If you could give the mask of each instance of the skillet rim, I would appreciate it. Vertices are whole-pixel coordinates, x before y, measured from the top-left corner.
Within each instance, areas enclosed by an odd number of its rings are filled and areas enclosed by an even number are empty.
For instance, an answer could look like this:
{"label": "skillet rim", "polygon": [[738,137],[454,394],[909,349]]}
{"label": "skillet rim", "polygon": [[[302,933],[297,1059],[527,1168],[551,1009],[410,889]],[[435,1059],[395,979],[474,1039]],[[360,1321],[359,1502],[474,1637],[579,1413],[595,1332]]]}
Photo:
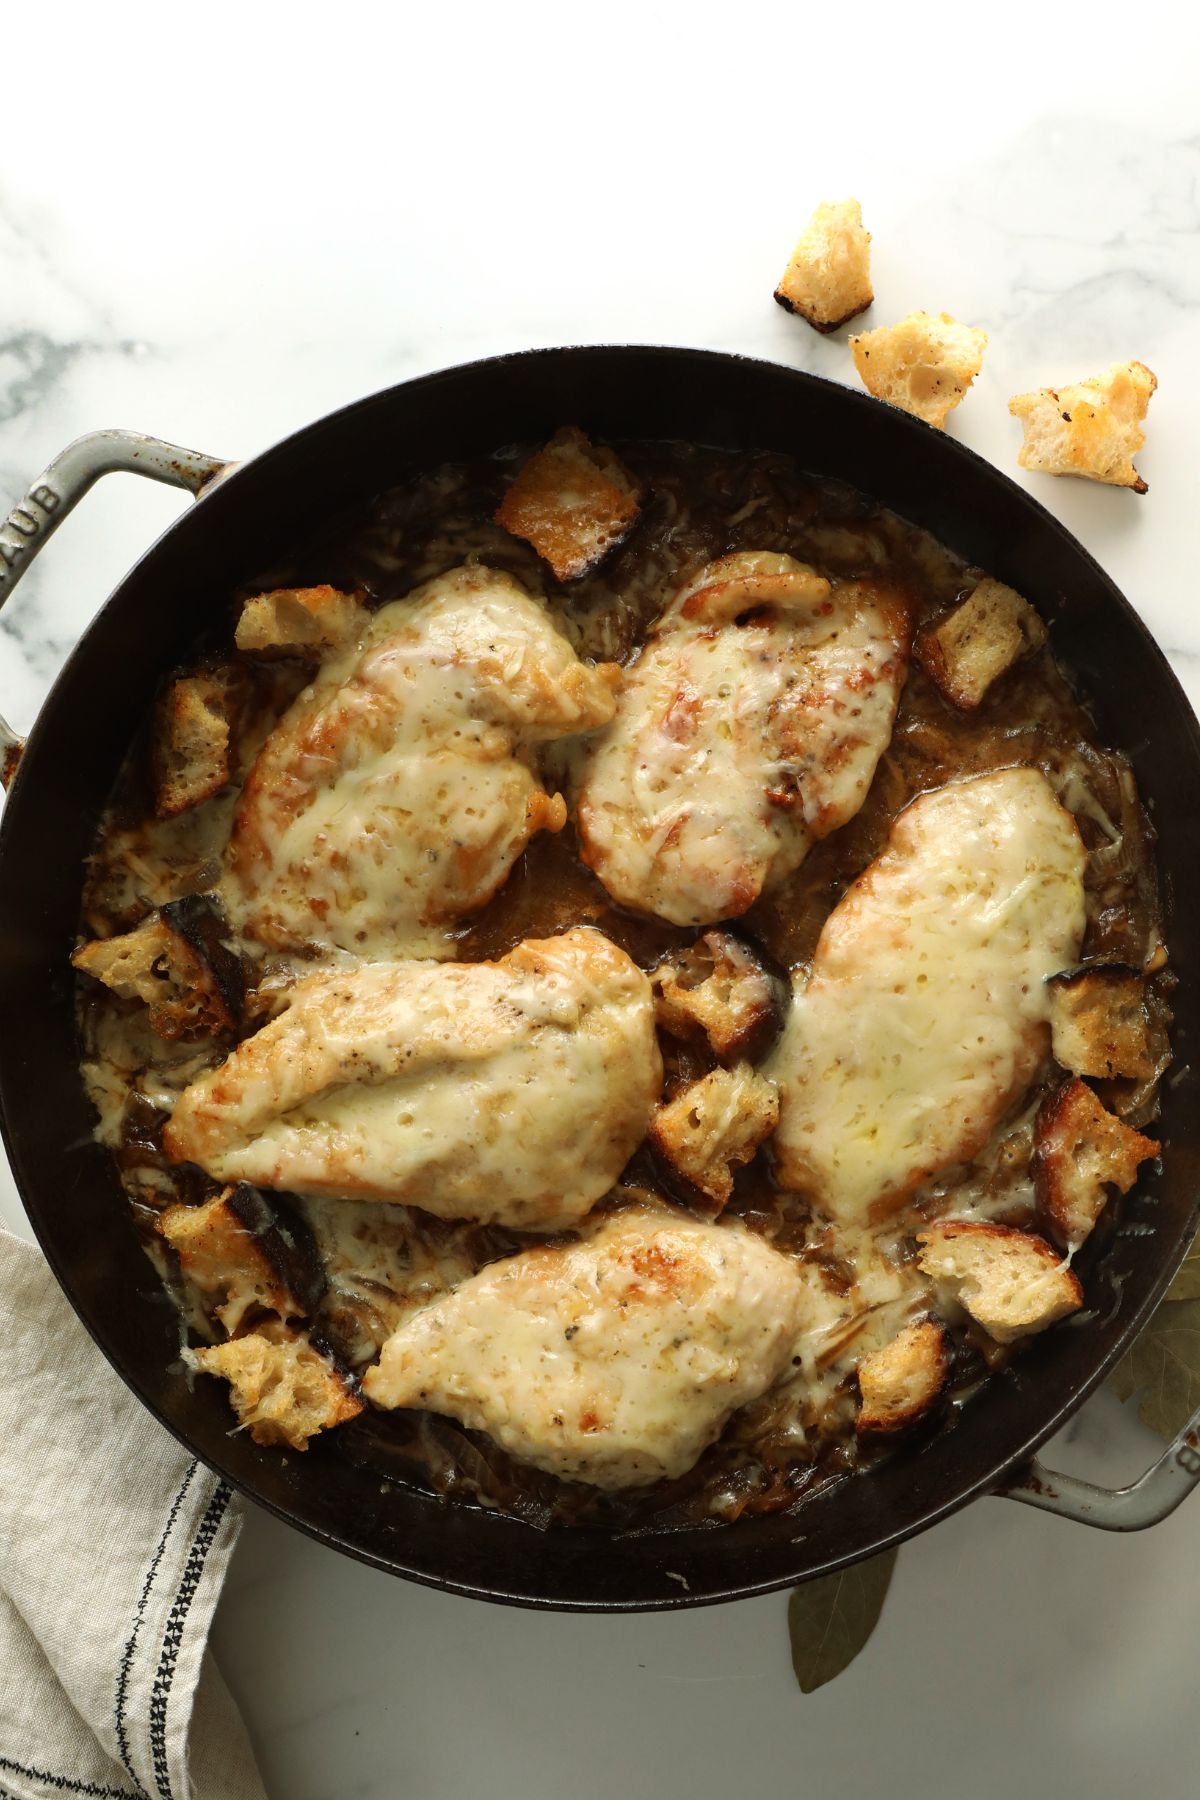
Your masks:
{"label": "skillet rim", "polygon": [[[1103,590],[1173,693],[1187,743],[1176,747],[1200,774],[1200,726],[1169,660],[1140,616],[1088,550],[1046,507],[997,467],[954,438],[869,396],[822,376],[757,357],[693,347],[636,345],[562,345],[477,359],[404,380],[311,421],[224,474],[141,554],[85,628],[60,669],[29,733],[28,748],[0,816],[0,871],[22,819],[27,772],[36,767],[43,736],[39,729],[86,660],[100,619],[118,609],[126,588],[157,556],[164,543],[212,514],[219,525],[223,494],[240,495],[303,447],[404,402],[400,397],[523,367],[552,365],[574,357],[613,357],[623,362],[753,371],[755,378],[816,391],[860,418],[868,431],[884,417],[894,435],[914,434],[926,451],[933,432],[939,456],[960,467],[977,487],[998,484],[1039,533],[1055,537],[1061,550]],[[872,1535],[868,1542],[806,1570],[756,1579],[729,1578],[719,1589],[623,1599],[518,1593],[413,1567],[346,1538],[259,1491],[250,1479],[208,1448],[202,1456],[186,1429],[149,1395],[139,1370],[106,1339],[104,1318],[95,1319],[81,1298],[53,1233],[53,1209],[34,1196],[37,1181],[27,1184],[20,1123],[9,1116],[7,1058],[0,1032],[0,1127],[25,1211],[56,1278],[90,1335],[118,1373],[173,1436],[241,1493],[307,1535],[368,1564],[426,1585],[474,1598],[565,1611],[654,1611],[720,1603],[782,1589],[862,1560],[925,1529],[997,1487],[1006,1474],[1026,1460],[1073,1415],[1114,1366],[1158,1303],[1185,1256],[1200,1208],[1199,1196],[1174,1245],[1116,1339],[1020,1444],[904,1525]],[[504,1530],[527,1533],[531,1549],[543,1540],[536,1528],[506,1516]],[[569,1533],[579,1544],[611,1539],[607,1532],[575,1527]],[[718,1529],[728,1543],[736,1525],[696,1527],[686,1535],[708,1536]],[[679,1543],[686,1533],[681,1529],[658,1535],[660,1543]],[[802,1522],[804,1505],[783,1517]]]}

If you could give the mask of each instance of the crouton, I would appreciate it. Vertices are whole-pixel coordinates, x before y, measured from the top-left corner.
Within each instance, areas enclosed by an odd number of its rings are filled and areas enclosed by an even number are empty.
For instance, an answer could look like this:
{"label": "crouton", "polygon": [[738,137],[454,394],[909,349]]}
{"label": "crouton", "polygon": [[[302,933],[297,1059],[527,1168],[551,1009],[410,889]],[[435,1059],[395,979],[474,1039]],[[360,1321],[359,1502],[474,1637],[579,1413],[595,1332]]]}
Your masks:
{"label": "crouton", "polygon": [[[178,1014],[198,1028],[211,1031],[234,1029],[243,1018],[245,983],[242,960],[229,946],[230,925],[220,900],[210,894],[193,894],[165,904],[158,914],[172,936],[174,956],[183,997]],[[172,1035],[160,1026],[160,1035]]]}
{"label": "crouton", "polygon": [[945,312],[936,316],[917,310],[892,327],[881,327],[849,339],[857,371],[869,392],[941,429],[949,412],[961,402],[981,367],[988,336],[983,330],[961,325]]}
{"label": "crouton", "polygon": [[785,309],[800,316],[821,333],[831,333],[871,305],[873,297],[870,269],[870,234],[863,228],[860,203],[853,198],[841,202],[819,204],[798,242],[773,297]]}
{"label": "crouton", "polygon": [[170,818],[199,805],[224,790],[232,775],[233,729],[241,698],[240,671],[216,669],[177,677],[168,684],[157,704],[152,751],[152,767],[157,817]]}
{"label": "crouton", "polygon": [[1008,411],[1023,422],[1024,440],[1017,456],[1021,467],[1056,475],[1071,475],[1129,488],[1142,495],[1149,489],[1135,468],[1131,459],[1146,441],[1141,426],[1158,378],[1143,363],[1137,361],[1114,365],[1105,373],[1058,389],[1044,388],[1012,397]]}
{"label": "crouton", "polygon": [[521,467],[493,518],[513,535],[528,541],[561,581],[573,580],[592,570],[629,533],[640,511],[640,490],[635,479],[611,450],[592,445],[582,431],[566,427]]}
{"label": "crouton", "polygon": [[158,913],[153,913],[133,930],[111,938],[94,940],[79,947],[72,956],[73,967],[103,983],[120,997],[152,1003],[164,992],[165,980],[157,971],[170,947],[171,935]]}
{"label": "crouton", "polygon": [[349,1377],[306,1336],[272,1322],[223,1344],[183,1352],[185,1362],[194,1369],[229,1381],[231,1389],[230,1400],[239,1421],[257,1444],[305,1451],[311,1436],[356,1417],[365,1408]]}
{"label": "crouton", "polygon": [[314,659],[357,641],[371,617],[357,596],[323,585],[314,587],[276,589],[245,600],[236,626],[235,641],[239,651],[267,658],[298,656]]}
{"label": "crouton", "polygon": [[242,962],[223,940],[229,928],[221,907],[208,895],[192,895],[166,905],[128,933],[87,943],[74,952],[71,963],[80,971],[96,979],[123,999],[138,1000],[149,1006],[151,1028],[167,1041],[233,1032],[242,1016],[244,995]]}
{"label": "crouton", "polygon": [[1063,1247],[1075,1248],[1088,1236],[1104,1207],[1110,1185],[1124,1195],[1134,1183],[1140,1163],[1159,1154],[1159,1144],[1129,1127],[1106,1109],[1091,1088],[1074,1076],[1045,1098],[1036,1116],[1033,1163],[1034,1185],[1041,1213],[1050,1232]]}
{"label": "crouton", "polygon": [[721,1062],[760,1059],[782,1025],[786,996],[783,984],[771,976],[747,945],[727,931],[708,931],[694,944],[668,954],[651,972],[658,1024],[672,1036],[686,1040],[705,1040]]}
{"label": "crouton", "polygon": [[299,1216],[279,1202],[242,1183],[197,1206],[175,1205],[158,1216],[158,1229],[177,1254],[182,1272],[196,1289],[206,1308],[233,1336],[251,1311],[268,1310],[287,1320],[311,1315],[324,1289],[324,1271],[311,1237]]}
{"label": "crouton", "polygon": [[1155,1062],[1150,1043],[1150,1025],[1145,996],[1145,978],[1136,970],[1124,964],[1097,964],[1059,973],[1048,980],[1053,1054],[1058,1064],[1076,1075],[1101,1079],[1119,1077],[1146,1081],[1154,1072]]}
{"label": "crouton", "polygon": [[926,1320],[905,1326],[891,1342],[859,1361],[857,1373],[862,1402],[856,1426],[859,1436],[892,1434],[909,1428],[927,1414],[944,1387],[950,1367],[949,1343],[943,1327],[934,1320]]}
{"label": "crouton", "polygon": [[733,1191],[733,1170],[750,1161],[759,1145],[777,1126],[779,1114],[778,1090],[773,1082],[755,1073],[747,1062],[730,1069],[718,1069],[683,1089],[674,1099],[657,1109],[649,1128],[649,1141],[669,1175],[688,1198],[695,1198],[715,1212],[724,1208]]}
{"label": "crouton", "polygon": [[918,1264],[922,1271],[944,1286],[973,1319],[999,1344],[1041,1331],[1079,1308],[1084,1298],[1079,1280],[1045,1240],[1034,1234],[999,1224],[947,1221],[918,1234]]}
{"label": "crouton", "polygon": [[978,707],[992,684],[1022,657],[1040,648],[1046,640],[1046,628],[1034,609],[1018,592],[991,578],[984,578],[961,604],[917,637],[916,658],[945,697],[962,711]]}

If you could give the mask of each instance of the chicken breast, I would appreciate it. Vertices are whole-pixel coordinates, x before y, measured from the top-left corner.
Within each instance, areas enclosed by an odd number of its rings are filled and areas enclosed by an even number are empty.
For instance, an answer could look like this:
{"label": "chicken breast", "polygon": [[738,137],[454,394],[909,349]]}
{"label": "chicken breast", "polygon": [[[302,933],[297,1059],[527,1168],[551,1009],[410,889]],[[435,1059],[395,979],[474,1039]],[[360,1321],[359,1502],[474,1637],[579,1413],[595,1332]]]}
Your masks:
{"label": "chicken breast", "polygon": [[743,914],[763,890],[797,869],[812,843],[842,824],[860,808],[891,732],[912,638],[909,608],[897,589],[870,580],[831,584],[789,556],[755,552],[726,557],[710,565],[673,600],[626,676],[615,718],[590,748],[579,788],[578,819],[582,854],[616,900],[681,925],[701,925]]}
{"label": "chicken breast", "polygon": [[370,956],[452,956],[445,924],[485,903],[502,883],[533,833],[560,829],[567,813],[561,796],[545,793],[535,770],[533,746],[603,724],[613,715],[617,668],[582,664],[540,605],[506,574],[464,565],[381,609],[349,649],[329,660],[272,731],[245,782],[230,838],[228,901],[245,934],[277,950],[332,946]]}
{"label": "chicken breast", "polygon": [[881,1217],[937,1170],[975,1157],[998,1121],[1029,1084],[1049,1046],[1047,977],[1076,959],[1083,936],[1085,852],[1077,828],[1038,769],[997,771],[922,795],[898,816],[884,851],[847,893],[823,926],[809,977],[798,981],[783,1036],[765,1070],[780,1086],[781,1116],[774,1142],[778,1176],[786,1187],[806,1193],[830,1217],[845,1222]]}
{"label": "chicken breast", "polygon": [[741,1226],[718,1226],[666,1211],[638,1208],[603,1220],[581,1243],[534,1249],[487,1267],[397,1329],[363,1380],[363,1390],[376,1406],[422,1408],[450,1415],[471,1428],[488,1432],[509,1453],[550,1473],[614,1490],[683,1474],[718,1435],[733,1411],[768,1390],[788,1364],[800,1324],[804,1290],[795,1265]]}
{"label": "chicken breast", "polygon": [[497,962],[455,965],[385,962],[311,978],[295,987],[287,1009],[184,1091],[163,1136],[172,1160],[196,1162],[215,1177],[298,1193],[410,1203],[442,1217],[500,1222],[525,1229],[552,1229],[577,1221],[608,1190],[645,1133],[663,1078],[650,983],[627,955],[596,930],[580,928],[543,941],[526,941]]}

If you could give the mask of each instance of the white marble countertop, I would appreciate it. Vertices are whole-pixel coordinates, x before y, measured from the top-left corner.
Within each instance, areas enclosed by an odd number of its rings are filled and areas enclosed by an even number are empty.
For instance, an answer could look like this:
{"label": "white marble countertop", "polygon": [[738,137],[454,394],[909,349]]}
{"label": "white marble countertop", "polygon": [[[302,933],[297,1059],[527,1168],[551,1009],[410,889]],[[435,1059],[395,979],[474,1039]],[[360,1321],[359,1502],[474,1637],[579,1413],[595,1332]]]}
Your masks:
{"label": "white marble countertop", "polygon": [[[500,349],[559,342],[670,342],[738,349],[853,381],[843,341],[821,339],[770,303],[790,243],[817,199],[857,193],[873,234],[877,324],[918,306],[945,310],[992,333],[983,374],[949,429],[1029,485],[1095,553],[1157,633],[1194,700],[1200,701],[1194,481],[1200,454],[1200,143],[1196,31],[1150,5],[1116,33],[1053,8],[922,9],[881,37],[864,12],[816,27],[808,10],[744,4],[713,28],[703,8],[636,9],[616,0],[597,15],[532,5],[429,9],[421,22],[367,7],[349,22],[219,4],[196,15],[126,5],[117,55],[110,9],[79,16],[51,87],[8,85],[0,185],[0,498],[8,505],[56,450],[87,428],[126,423],[201,449],[243,457],[325,410],[411,374]],[[1192,1796],[1199,1743],[1198,1499],[1153,1533],[1114,1539],[997,1501],[982,1502],[904,1549],[878,1634],[853,1669],[815,1697],[801,1697],[790,1676],[783,1596],[668,1617],[564,1618],[494,1609],[389,1581],[251,1511],[216,1626],[216,1652],[250,1725],[272,1799],[656,1796],[707,1800],[729,1792],[920,1796]],[[124,480],[105,483],[56,540],[0,619],[0,712],[28,727],[64,654],[105,593],[181,505],[177,494]],[[1017,473],[1009,394],[1132,356],[1160,376],[1143,454],[1148,497]],[[1104,1393],[1056,1449],[1062,1465],[1127,1479],[1150,1459],[1155,1442]],[[0,1166],[0,1221],[26,1231],[11,1180]]]}

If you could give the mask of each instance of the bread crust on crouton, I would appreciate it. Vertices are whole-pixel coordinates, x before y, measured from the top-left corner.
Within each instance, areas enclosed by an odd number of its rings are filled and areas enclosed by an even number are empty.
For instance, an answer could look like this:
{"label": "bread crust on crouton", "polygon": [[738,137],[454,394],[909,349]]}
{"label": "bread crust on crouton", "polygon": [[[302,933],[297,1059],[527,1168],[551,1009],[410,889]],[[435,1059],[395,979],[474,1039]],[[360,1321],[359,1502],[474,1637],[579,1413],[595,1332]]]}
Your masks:
{"label": "bread crust on crouton", "polygon": [[945,1286],[971,1317],[997,1342],[1003,1344],[1041,1331],[1079,1308],[1084,1296],[1078,1279],[1042,1237],[1005,1225],[947,1220],[918,1233],[918,1265],[932,1280]]}
{"label": "bread crust on crouton", "polygon": [[593,445],[579,428],[561,428],[546,446],[524,464],[509,487],[493,519],[513,535],[529,542],[562,582],[574,580],[591,571],[628,535],[640,513],[640,490],[637,481],[611,450]]}
{"label": "bread crust on crouton", "polygon": [[156,966],[169,952],[170,934],[158,913],[152,913],[131,931],[105,939],[96,939],[78,947],[72,955],[72,963],[75,968],[101,982],[122,998],[143,1000],[152,1005],[161,993],[161,981],[156,972]]}
{"label": "bread crust on crouton", "polygon": [[1153,1074],[1155,1063],[1150,1041],[1150,1022],[1146,1004],[1146,979],[1139,971],[1123,963],[1086,965],[1054,975],[1048,982],[1053,1053],[1057,1063],[1074,1074],[1099,1079],[1119,1077],[1145,1081]]}
{"label": "bread crust on crouton", "polygon": [[1141,425],[1158,382],[1155,374],[1140,361],[1112,365],[1105,373],[1056,389],[1047,387],[1011,397],[1008,411],[1023,422],[1024,436],[1017,462],[1029,470],[1085,478],[1146,493],[1149,488],[1131,460],[1146,441]]}
{"label": "bread crust on crouton", "polygon": [[235,641],[238,651],[264,658],[302,657],[315,659],[358,641],[371,617],[359,597],[326,584],[305,588],[278,588],[249,598],[243,603],[236,627]]}
{"label": "bread crust on crouton", "polygon": [[1045,626],[1033,607],[1016,590],[985,576],[966,599],[935,624],[925,628],[917,637],[915,656],[940,691],[958,709],[968,711],[978,708],[992,685],[1020,659],[1042,647],[1047,635]]}
{"label": "bread crust on crouton", "polygon": [[719,1068],[689,1085],[654,1113],[648,1132],[649,1141],[671,1185],[712,1212],[720,1212],[733,1194],[734,1170],[750,1161],[757,1149],[779,1122],[779,1097],[775,1083],[756,1073],[747,1062],[730,1069]]}
{"label": "bread crust on crouton", "polygon": [[311,1437],[357,1416],[365,1406],[350,1377],[308,1336],[272,1322],[223,1344],[184,1351],[184,1361],[198,1371],[225,1379],[230,1385],[230,1402],[240,1422],[256,1443],[265,1446],[285,1446],[300,1452],[306,1450]]}
{"label": "bread crust on crouton", "polygon": [[149,1008],[151,1029],[168,1041],[233,1032],[243,1015],[244,977],[241,961],[224,940],[229,928],[223,910],[210,895],[193,895],[165,905],[130,932],[89,942],[75,950],[71,961],[77,969],[101,982],[122,998],[143,1001]]}
{"label": "bread crust on crouton", "polygon": [[226,667],[178,676],[168,683],[157,704],[151,756],[156,816],[168,819],[199,805],[223,791],[232,777],[233,732],[245,689],[244,671]]}
{"label": "bread crust on crouton", "polygon": [[927,1416],[945,1386],[951,1363],[949,1340],[944,1328],[935,1320],[928,1319],[906,1325],[891,1342],[861,1360],[857,1371],[861,1400],[856,1429],[860,1437],[892,1435],[908,1429]]}
{"label": "bread crust on crouton", "polygon": [[860,203],[852,198],[840,202],[819,204],[796,245],[773,298],[788,311],[805,319],[813,328],[824,334],[833,332],[870,306],[874,299],[870,271],[870,233],[863,228]]}
{"label": "bread crust on crouton", "polygon": [[980,370],[987,341],[987,332],[960,324],[949,315],[915,311],[896,324],[851,337],[849,343],[860,378],[869,392],[941,429],[951,409],[960,404]]}
{"label": "bread crust on crouton", "polygon": [[747,944],[727,931],[706,931],[695,943],[667,954],[650,973],[658,1025],[679,1040],[705,1041],[721,1062],[758,1061],[764,1056],[782,1026],[787,997],[786,986],[771,974]]}
{"label": "bread crust on crouton", "polygon": [[1106,1203],[1109,1186],[1124,1194],[1133,1186],[1141,1162],[1158,1155],[1161,1145],[1129,1127],[1105,1108],[1092,1089],[1074,1075],[1050,1094],[1037,1111],[1032,1165],[1036,1195],[1043,1220],[1054,1238],[1066,1248],[1076,1248],[1089,1235]]}
{"label": "bread crust on crouton", "polygon": [[278,1197],[268,1197],[243,1182],[196,1206],[176,1205],[158,1215],[158,1230],[175,1251],[183,1274],[196,1290],[209,1313],[233,1336],[252,1312],[269,1311],[286,1320],[310,1316],[324,1291],[325,1273],[310,1232],[299,1214]]}

